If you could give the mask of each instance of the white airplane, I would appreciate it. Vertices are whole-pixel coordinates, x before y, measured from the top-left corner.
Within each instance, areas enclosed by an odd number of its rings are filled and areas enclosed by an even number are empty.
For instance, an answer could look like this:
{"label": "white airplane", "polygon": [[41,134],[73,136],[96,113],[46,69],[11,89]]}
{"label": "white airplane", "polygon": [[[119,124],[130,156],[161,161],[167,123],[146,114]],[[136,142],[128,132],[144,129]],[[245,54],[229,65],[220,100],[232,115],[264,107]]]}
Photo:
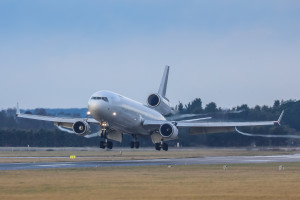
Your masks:
{"label": "white airplane", "polygon": [[197,115],[177,115],[175,111],[171,108],[169,101],[166,97],[166,93],[169,71],[169,66],[166,66],[161,82],[158,93],[150,94],[147,99],[147,105],[138,102],[116,93],[109,91],[98,91],[91,96],[88,103],[88,114],[94,118],[73,118],[45,116],[20,113],[19,105],[17,108],[17,117],[31,119],[49,121],[53,122],[56,126],[62,130],[75,133],[75,134],[88,137],[92,135],[91,133],[90,124],[96,124],[101,127],[99,134],[104,140],[100,141],[100,148],[105,148],[112,149],[113,144],[110,140],[122,142],[122,138],[123,134],[132,134],[133,140],[130,144],[130,148],[139,148],[138,136],[150,136],[154,144],[156,150],[168,150],[168,145],[166,141],[177,139],[180,134],[177,128],[188,127],[190,134],[201,134],[227,132],[238,131],[237,127],[250,126],[260,126],[279,125],[283,115],[283,111],[277,121],[240,122],[206,122],[209,117],[190,120],[182,120],[185,118]]}

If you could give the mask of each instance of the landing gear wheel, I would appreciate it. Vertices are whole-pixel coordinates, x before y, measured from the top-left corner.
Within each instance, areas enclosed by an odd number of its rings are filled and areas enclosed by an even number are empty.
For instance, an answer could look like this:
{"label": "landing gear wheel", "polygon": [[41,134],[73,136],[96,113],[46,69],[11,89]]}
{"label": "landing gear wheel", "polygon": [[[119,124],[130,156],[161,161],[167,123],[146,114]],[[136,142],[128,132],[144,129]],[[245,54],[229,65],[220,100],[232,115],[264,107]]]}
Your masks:
{"label": "landing gear wheel", "polygon": [[159,143],[155,143],[155,149],[159,151],[162,149],[165,151],[168,151],[168,144],[163,142]]}
{"label": "landing gear wheel", "polygon": [[134,142],[134,145],[136,149],[138,149],[140,145],[140,143],[138,142]]}
{"label": "landing gear wheel", "polygon": [[107,141],[107,147],[108,149],[112,149],[113,147],[113,143],[111,141]]}
{"label": "landing gear wheel", "polygon": [[130,148],[134,149],[132,148],[134,148],[138,149],[140,146],[140,144],[137,140],[137,135],[136,134],[132,134],[133,139],[130,143]]}
{"label": "landing gear wheel", "polygon": [[161,149],[161,144],[159,143],[155,143],[155,149],[158,151],[162,150]]}
{"label": "landing gear wheel", "polygon": [[111,141],[107,141],[107,138],[106,141],[100,141],[100,148],[105,149],[105,148],[110,149],[114,148],[113,147],[113,143]]}
{"label": "landing gear wheel", "polygon": [[135,145],[133,141],[131,141],[130,144],[130,148],[133,149]]}
{"label": "landing gear wheel", "polygon": [[167,143],[163,143],[162,145],[162,149],[165,151],[168,151],[168,144]]}
{"label": "landing gear wheel", "polygon": [[100,141],[100,148],[105,149],[106,145],[104,141]]}

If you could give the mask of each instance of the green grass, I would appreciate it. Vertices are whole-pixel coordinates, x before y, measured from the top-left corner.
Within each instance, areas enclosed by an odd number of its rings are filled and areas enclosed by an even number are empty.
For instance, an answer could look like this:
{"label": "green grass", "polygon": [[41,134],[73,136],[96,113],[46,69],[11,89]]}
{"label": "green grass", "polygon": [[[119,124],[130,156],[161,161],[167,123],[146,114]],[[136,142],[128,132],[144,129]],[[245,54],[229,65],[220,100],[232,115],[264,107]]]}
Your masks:
{"label": "green grass", "polygon": [[[170,168],[166,166],[118,167],[92,168],[68,169],[30,170],[16,171],[0,171],[0,199],[68,199],[72,200],[83,199],[180,199],[184,199],[188,200],[192,199],[219,200],[251,200],[256,199],[267,200],[282,199],[286,200],[291,199],[300,199],[300,163],[270,163],[265,164],[237,164],[229,165],[227,170],[223,170],[223,165],[207,165],[173,166]],[[285,171],[279,171],[277,167],[281,164],[285,166]]]}

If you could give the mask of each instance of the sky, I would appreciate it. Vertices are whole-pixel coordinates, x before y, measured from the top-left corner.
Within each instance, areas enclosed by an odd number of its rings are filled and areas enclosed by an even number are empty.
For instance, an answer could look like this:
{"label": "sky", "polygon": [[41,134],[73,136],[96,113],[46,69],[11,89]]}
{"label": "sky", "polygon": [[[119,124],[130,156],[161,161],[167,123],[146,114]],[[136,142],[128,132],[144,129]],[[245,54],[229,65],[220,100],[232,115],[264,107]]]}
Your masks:
{"label": "sky", "polygon": [[300,1],[296,0],[172,0],[143,0],[105,0],[101,1],[81,0],[0,0],[0,109],[13,108],[18,101],[21,108],[63,108],[86,107],[88,100],[93,93],[100,90],[110,90],[141,102],[145,103],[148,95],[157,92],[165,65],[171,66],[167,93],[172,105],[176,105],[179,101],[185,104],[196,98],[201,98],[204,105],[212,101],[222,108],[229,108],[243,104],[254,105],[272,105],[275,100],[300,99]]}

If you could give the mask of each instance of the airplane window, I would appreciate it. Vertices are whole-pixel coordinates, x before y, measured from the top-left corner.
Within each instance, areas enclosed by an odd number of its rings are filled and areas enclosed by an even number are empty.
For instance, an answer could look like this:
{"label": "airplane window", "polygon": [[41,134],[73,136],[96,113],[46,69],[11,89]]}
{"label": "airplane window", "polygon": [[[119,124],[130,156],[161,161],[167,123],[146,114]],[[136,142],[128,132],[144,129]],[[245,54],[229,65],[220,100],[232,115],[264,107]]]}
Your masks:
{"label": "airplane window", "polygon": [[106,97],[102,97],[103,100],[107,102],[108,102],[108,98]]}
{"label": "airplane window", "polygon": [[106,97],[93,97],[90,99],[97,100],[102,100],[106,102],[108,102],[108,98]]}

